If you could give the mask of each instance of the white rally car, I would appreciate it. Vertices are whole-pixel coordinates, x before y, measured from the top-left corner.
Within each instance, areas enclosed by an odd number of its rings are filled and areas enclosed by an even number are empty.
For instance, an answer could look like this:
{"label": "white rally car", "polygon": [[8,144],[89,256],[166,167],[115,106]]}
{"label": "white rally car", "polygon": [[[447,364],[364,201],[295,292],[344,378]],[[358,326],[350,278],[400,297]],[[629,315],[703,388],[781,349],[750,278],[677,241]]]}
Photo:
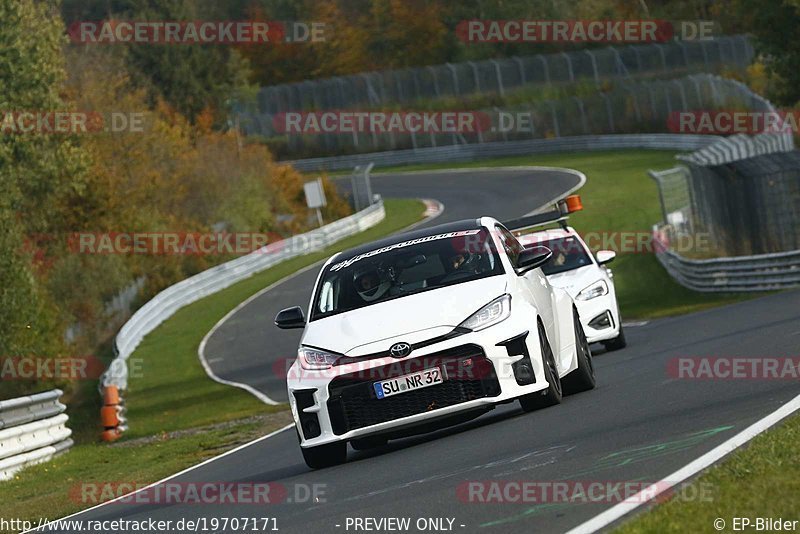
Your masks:
{"label": "white rally car", "polygon": [[593,256],[582,239],[572,227],[561,229],[552,229],[533,233],[520,239],[526,246],[541,245],[552,249],[554,257],[541,267],[551,284],[564,289],[574,298],[588,339],[590,343],[602,342],[608,351],[624,348],[626,343],[618,306],[612,272],[606,265],[616,257],[615,251],[602,250]]}
{"label": "white rally car", "polygon": [[567,292],[552,285],[539,268],[552,256],[546,247],[523,248],[515,237],[495,219],[482,217],[395,236],[332,256],[320,270],[306,317],[300,307],[284,309],[274,319],[279,328],[304,328],[298,355],[287,376],[289,398],[304,458],[312,469],[345,462],[348,441],[356,450],[382,445],[389,439],[425,432],[474,418],[500,403],[518,400],[525,411],[559,403],[562,395],[594,388],[592,357],[574,301]]}
{"label": "white rally car", "polygon": [[[514,227],[523,226],[529,227],[558,222],[561,227],[537,231],[519,236],[520,242],[526,247],[545,246],[553,252],[552,258],[541,267],[551,285],[566,290],[575,301],[589,343],[601,342],[608,351],[617,350],[627,346],[617,301],[612,271],[606,266],[616,257],[615,251],[601,250],[593,255],[580,235],[571,227],[566,224],[566,219],[570,209],[560,209],[537,216],[527,218],[527,225],[523,218],[509,223]],[[579,197],[576,204],[580,206]]]}

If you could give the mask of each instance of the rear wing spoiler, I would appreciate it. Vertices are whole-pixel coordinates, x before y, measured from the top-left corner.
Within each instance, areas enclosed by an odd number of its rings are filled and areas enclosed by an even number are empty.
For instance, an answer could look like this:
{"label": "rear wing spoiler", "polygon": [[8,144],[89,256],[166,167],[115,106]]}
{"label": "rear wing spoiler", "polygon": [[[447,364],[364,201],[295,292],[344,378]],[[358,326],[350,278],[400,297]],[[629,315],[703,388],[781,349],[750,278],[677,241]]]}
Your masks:
{"label": "rear wing spoiler", "polygon": [[572,195],[557,201],[553,206],[552,210],[542,213],[522,217],[503,222],[503,225],[510,231],[514,233],[520,233],[525,230],[536,227],[557,223],[565,228],[570,213],[584,209],[579,195]]}

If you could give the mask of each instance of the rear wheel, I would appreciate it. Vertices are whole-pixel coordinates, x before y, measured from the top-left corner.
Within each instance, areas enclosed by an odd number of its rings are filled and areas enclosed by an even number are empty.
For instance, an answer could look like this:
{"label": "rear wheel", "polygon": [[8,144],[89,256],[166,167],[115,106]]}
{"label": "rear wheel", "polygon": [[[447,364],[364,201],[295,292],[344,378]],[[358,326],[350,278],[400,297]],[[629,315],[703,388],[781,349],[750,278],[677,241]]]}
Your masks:
{"label": "rear wheel", "polygon": [[520,404],[524,412],[530,412],[542,408],[558,404],[561,402],[562,394],[561,382],[559,378],[554,356],[543,326],[539,323],[538,328],[543,364],[545,378],[549,385],[547,389],[519,397]]}
{"label": "rear wheel", "polygon": [[608,341],[602,342],[607,351],[611,351],[618,350],[623,348],[627,346],[625,335],[621,323],[618,336]]}
{"label": "rear wheel", "polygon": [[571,394],[593,389],[596,383],[591,351],[582,326],[578,313],[574,309],[574,326],[575,332],[578,367],[563,378],[563,387],[565,394]]}
{"label": "rear wheel", "polygon": [[313,469],[317,469],[334,466],[345,462],[347,454],[346,441],[337,442],[313,447],[301,448],[304,460],[308,466]]}

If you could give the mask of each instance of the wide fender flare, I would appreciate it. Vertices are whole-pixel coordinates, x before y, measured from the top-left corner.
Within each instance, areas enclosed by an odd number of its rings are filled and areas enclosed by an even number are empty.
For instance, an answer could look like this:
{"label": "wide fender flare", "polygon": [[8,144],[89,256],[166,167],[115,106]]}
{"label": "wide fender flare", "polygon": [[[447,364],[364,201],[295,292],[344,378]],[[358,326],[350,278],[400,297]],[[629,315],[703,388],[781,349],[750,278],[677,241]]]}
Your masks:
{"label": "wide fender flare", "polygon": [[555,321],[558,332],[558,348],[554,347],[554,354],[556,354],[558,359],[557,366],[561,377],[565,375],[578,367],[577,352],[576,347],[577,341],[576,337],[573,311],[576,307],[573,299],[564,289],[553,287],[553,294]]}

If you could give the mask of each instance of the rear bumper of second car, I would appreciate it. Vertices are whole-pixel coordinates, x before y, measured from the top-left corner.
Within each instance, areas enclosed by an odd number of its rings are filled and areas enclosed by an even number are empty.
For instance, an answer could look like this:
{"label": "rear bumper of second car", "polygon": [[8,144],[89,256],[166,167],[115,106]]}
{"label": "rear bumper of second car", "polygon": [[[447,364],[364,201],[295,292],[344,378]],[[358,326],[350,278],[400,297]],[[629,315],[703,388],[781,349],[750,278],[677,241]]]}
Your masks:
{"label": "rear bumper of second car", "polygon": [[[396,359],[389,356],[372,358],[322,371],[305,371],[295,362],[287,378],[291,408],[301,436],[301,446],[308,447],[374,435],[387,435],[447,419],[451,416],[488,409],[495,404],[548,388],[544,375],[537,329],[513,316],[503,322],[479,332],[471,332],[425,347],[402,359]],[[403,375],[439,366],[448,377],[443,383],[381,399],[375,397],[373,385],[376,381]]]}

